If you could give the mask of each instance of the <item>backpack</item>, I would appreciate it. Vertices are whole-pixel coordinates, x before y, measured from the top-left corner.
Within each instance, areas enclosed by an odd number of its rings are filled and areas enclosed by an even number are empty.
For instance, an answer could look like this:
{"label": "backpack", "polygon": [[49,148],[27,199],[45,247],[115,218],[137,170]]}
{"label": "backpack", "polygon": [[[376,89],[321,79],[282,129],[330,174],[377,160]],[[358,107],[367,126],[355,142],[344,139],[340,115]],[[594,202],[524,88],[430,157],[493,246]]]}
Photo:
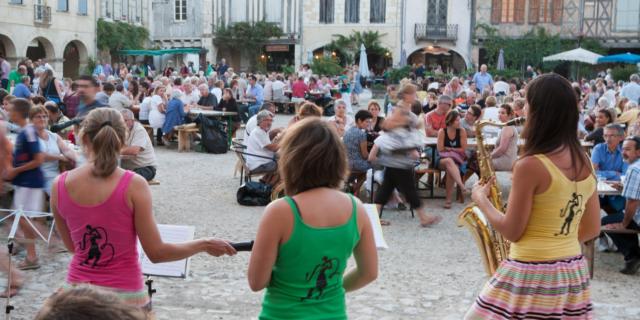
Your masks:
{"label": "backpack", "polygon": [[271,196],[272,186],[264,183],[251,181],[246,181],[237,191],[237,201],[240,205],[249,206],[265,206],[271,202]]}
{"label": "backpack", "polygon": [[218,154],[222,154],[227,152],[229,148],[228,143],[228,136],[224,124],[220,121],[206,117],[201,114],[196,118],[195,122],[200,125],[201,139],[201,145],[204,151],[208,153]]}

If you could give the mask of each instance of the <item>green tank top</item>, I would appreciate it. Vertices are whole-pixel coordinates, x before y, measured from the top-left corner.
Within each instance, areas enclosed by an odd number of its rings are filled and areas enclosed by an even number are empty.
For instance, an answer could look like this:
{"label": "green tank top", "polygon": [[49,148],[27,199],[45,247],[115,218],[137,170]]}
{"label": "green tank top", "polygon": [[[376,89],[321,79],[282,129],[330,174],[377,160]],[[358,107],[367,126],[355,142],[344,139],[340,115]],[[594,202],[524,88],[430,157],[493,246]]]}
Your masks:
{"label": "green tank top", "polygon": [[289,197],[285,197],[294,214],[294,224],[290,239],[279,247],[278,257],[273,267],[271,279],[264,297],[260,319],[347,319],[344,287],[343,286],[343,275],[347,262],[360,238],[357,225],[357,214],[355,198],[351,197],[353,207],[351,217],[345,224],[334,227],[318,228],[307,225],[301,218],[298,208],[294,200]]}

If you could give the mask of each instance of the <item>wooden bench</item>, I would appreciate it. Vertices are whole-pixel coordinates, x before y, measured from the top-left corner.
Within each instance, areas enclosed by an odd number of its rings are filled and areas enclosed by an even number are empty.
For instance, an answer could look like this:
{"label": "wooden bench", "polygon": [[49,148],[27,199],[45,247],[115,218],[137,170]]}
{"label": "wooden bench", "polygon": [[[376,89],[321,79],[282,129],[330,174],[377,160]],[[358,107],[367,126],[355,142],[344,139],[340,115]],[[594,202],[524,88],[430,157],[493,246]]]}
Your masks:
{"label": "wooden bench", "polygon": [[143,124],[143,126],[145,129],[151,140],[153,145],[156,145],[156,139],[154,139],[154,130],[151,126],[147,124]]}
{"label": "wooden bench", "polygon": [[181,152],[185,151],[187,152],[191,151],[191,135],[199,132],[199,128],[197,128],[195,123],[179,126],[177,126],[174,128],[178,133],[178,151]]}
{"label": "wooden bench", "polygon": [[156,185],[160,185],[160,182],[157,180],[154,179],[147,181],[149,183],[147,184],[151,186]]}

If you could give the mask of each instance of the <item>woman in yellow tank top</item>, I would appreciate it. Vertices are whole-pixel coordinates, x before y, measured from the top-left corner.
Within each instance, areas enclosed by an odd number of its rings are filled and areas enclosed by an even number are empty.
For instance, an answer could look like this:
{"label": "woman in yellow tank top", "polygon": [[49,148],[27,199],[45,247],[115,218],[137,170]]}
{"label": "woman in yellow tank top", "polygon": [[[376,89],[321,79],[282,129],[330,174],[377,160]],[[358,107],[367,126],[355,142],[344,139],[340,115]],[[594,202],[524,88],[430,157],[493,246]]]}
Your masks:
{"label": "woman in yellow tank top", "polygon": [[589,288],[589,278],[586,263],[581,254],[580,243],[596,237],[599,233],[599,206],[595,180],[589,161],[581,146],[577,136],[577,127],[579,119],[578,100],[569,82],[557,74],[547,74],[534,79],[527,87],[525,112],[527,121],[522,135],[526,140],[521,157],[514,165],[512,187],[505,216],[501,214],[488,200],[489,186],[493,181],[483,186],[475,185],[473,192],[473,199],[495,229],[511,242],[509,258],[502,262],[495,274],[486,285],[464,319],[592,319],[593,314]]}

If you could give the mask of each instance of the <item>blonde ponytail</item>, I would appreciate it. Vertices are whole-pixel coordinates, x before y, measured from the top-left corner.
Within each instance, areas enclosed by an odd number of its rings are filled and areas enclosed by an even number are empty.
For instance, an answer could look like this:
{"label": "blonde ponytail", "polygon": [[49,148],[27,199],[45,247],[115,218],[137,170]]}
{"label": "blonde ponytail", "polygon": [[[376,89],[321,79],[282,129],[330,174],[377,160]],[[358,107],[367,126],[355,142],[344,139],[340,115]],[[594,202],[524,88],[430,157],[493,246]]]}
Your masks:
{"label": "blonde ponytail", "polygon": [[81,131],[81,136],[87,135],[88,139],[88,146],[93,153],[93,165],[94,163],[93,175],[100,177],[106,177],[112,174],[117,167],[118,163],[119,154],[125,140],[127,130],[121,114],[115,110],[110,108],[99,108],[90,112],[83,122],[83,127]]}

